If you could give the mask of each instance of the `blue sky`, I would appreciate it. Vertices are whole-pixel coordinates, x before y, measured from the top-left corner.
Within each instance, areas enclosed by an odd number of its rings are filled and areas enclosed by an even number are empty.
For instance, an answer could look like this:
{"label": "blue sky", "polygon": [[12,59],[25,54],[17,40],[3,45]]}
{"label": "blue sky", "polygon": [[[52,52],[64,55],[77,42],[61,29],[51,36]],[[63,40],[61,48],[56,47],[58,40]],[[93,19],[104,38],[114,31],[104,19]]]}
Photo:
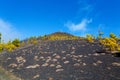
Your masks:
{"label": "blue sky", "polygon": [[120,32],[120,0],[0,0],[0,31],[3,35],[3,39],[7,41],[7,40],[11,40],[15,38],[25,39],[26,38],[32,36],[37,36],[51,33],[59,31],[67,32],[73,34],[80,36],[83,36],[88,33],[95,35],[97,35],[99,29],[105,33],[105,36],[108,36],[110,32],[112,32],[119,36]]}

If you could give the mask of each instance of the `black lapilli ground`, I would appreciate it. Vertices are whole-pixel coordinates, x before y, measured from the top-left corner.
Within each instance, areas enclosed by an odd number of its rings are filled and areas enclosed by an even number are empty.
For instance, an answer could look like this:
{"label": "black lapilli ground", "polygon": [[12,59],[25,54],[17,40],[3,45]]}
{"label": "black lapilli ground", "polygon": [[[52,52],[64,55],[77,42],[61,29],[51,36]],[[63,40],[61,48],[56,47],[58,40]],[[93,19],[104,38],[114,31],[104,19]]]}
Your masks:
{"label": "black lapilli ground", "polygon": [[50,78],[54,80],[120,80],[120,75],[119,77],[120,71],[120,58],[112,56],[111,54],[100,53],[96,53],[96,51],[101,50],[101,49],[100,45],[96,42],[97,43],[89,43],[85,41],[73,40],[63,40],[59,41],[50,41],[42,42],[37,45],[35,45],[18,50],[17,50],[12,53],[5,53],[1,55],[0,56],[0,62],[1,66],[5,68],[7,70],[13,73],[17,76],[23,79],[28,80],[49,80]]}

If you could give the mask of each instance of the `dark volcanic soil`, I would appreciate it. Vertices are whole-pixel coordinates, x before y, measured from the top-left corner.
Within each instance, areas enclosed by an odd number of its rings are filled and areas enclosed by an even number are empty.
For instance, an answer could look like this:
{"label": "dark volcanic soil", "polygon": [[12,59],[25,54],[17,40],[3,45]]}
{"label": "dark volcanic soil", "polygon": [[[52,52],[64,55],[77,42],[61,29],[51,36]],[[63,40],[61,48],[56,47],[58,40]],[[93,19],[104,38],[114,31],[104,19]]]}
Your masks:
{"label": "dark volcanic soil", "polygon": [[84,41],[80,41],[74,40],[75,41],[69,40],[65,40],[67,41],[52,41],[42,42],[39,44],[34,46],[34,45],[29,47],[14,51],[13,53],[5,53],[0,56],[0,63],[3,67],[11,72],[12,72],[19,77],[24,79],[27,80],[120,80],[120,58],[116,57],[111,56],[113,55],[102,53],[97,53],[95,52],[102,49],[98,43],[89,43]]}

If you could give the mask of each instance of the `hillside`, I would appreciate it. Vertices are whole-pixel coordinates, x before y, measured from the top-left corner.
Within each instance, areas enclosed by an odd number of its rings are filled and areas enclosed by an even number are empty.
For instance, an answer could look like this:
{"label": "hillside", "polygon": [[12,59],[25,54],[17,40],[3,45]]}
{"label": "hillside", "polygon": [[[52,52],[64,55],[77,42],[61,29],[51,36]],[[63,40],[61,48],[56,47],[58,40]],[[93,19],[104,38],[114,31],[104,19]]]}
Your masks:
{"label": "hillside", "polygon": [[[14,50],[13,52],[9,53],[4,53],[0,55],[0,65],[8,71],[12,73],[16,76],[25,80],[120,80],[119,71],[120,73],[120,58],[118,57],[114,57],[113,55],[105,53],[97,53],[97,52],[102,50],[102,46],[97,41],[92,43],[84,40],[67,40],[61,39],[63,40],[46,40],[40,41],[35,45],[26,46],[20,49]],[[68,35],[73,37],[73,35],[71,35],[63,33],[55,33],[47,36],[54,36],[52,35],[58,36],[58,34],[59,34],[59,39],[61,35],[64,36]]]}
{"label": "hillside", "polygon": [[43,36],[43,40],[71,40],[80,39],[80,37],[76,36],[73,35],[68,33],[62,32],[57,32],[47,35]]}

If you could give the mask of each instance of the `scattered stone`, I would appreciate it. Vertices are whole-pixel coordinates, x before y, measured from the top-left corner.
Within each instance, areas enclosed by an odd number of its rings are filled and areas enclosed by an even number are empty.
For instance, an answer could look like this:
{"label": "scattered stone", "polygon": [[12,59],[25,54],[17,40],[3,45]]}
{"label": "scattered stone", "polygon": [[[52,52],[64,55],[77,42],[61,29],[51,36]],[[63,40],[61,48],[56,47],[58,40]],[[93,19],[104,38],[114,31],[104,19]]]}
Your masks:
{"label": "scattered stone", "polygon": [[25,63],[26,61],[21,55],[20,57],[16,57],[17,62],[20,63]]}
{"label": "scattered stone", "polygon": [[91,54],[88,54],[88,56],[91,56]]}
{"label": "scattered stone", "polygon": [[79,71],[82,73],[85,71],[81,70]]}
{"label": "scattered stone", "polygon": [[75,58],[71,58],[75,61],[77,61],[77,59]]}
{"label": "scattered stone", "polygon": [[55,80],[51,77],[49,77],[48,80]]}
{"label": "scattered stone", "polygon": [[72,50],[76,49],[74,48],[76,47],[72,47]]}
{"label": "scattered stone", "polygon": [[58,60],[56,59],[51,60],[54,62],[55,62]]}
{"label": "scattered stone", "polygon": [[51,56],[48,56],[47,59],[51,59]]}
{"label": "scattered stone", "polygon": [[57,62],[57,64],[60,64],[60,62]]}
{"label": "scattered stone", "polygon": [[48,57],[47,61],[46,59],[46,63],[50,62],[51,61],[51,57]]}
{"label": "scattered stone", "polygon": [[20,67],[15,68],[18,70],[20,70]]}
{"label": "scattered stone", "polygon": [[68,64],[69,62],[70,61],[65,61],[64,64]]}
{"label": "scattered stone", "polygon": [[34,60],[37,61],[39,61],[38,56],[34,56]]}
{"label": "scattered stone", "polygon": [[66,57],[72,56],[70,54],[66,54]]}
{"label": "scattered stone", "polygon": [[73,55],[74,58],[78,58],[78,56],[77,55]]}
{"label": "scattered stone", "polygon": [[49,65],[48,63],[41,64],[43,65],[41,66],[45,67]]}
{"label": "scattered stone", "polygon": [[63,57],[62,60],[65,60],[66,58],[67,57]]}
{"label": "scattered stone", "polygon": [[105,53],[101,53],[101,55],[105,55]]}
{"label": "scattered stone", "polygon": [[61,57],[58,55],[55,56],[56,59],[60,59]]}
{"label": "scattered stone", "polygon": [[56,68],[61,68],[62,66],[61,65],[57,65]]}
{"label": "scattered stone", "polygon": [[13,72],[14,70],[15,69],[11,69],[10,71],[9,69],[9,72]]}
{"label": "scattered stone", "polygon": [[86,66],[86,63],[83,63],[83,66]]}
{"label": "scattered stone", "polygon": [[13,63],[7,66],[14,68],[17,67],[17,64]]}
{"label": "scattered stone", "polygon": [[6,59],[9,60],[13,58],[9,57]]}
{"label": "scattered stone", "polygon": [[36,68],[40,66],[41,65],[37,64],[35,65],[31,65],[26,67],[27,69],[32,68]]}
{"label": "scattered stone", "polygon": [[47,47],[48,50],[51,48]]}
{"label": "scattered stone", "polygon": [[106,68],[109,70],[111,70],[111,68],[109,67]]}
{"label": "scattered stone", "polygon": [[44,54],[47,54],[49,52],[44,52]]}
{"label": "scattered stone", "polygon": [[50,64],[50,67],[54,67],[56,65],[54,64]]}
{"label": "scattered stone", "polygon": [[95,63],[100,64],[103,62],[99,60]]}
{"label": "scattered stone", "polygon": [[81,45],[84,47],[86,45]]}
{"label": "scattered stone", "polygon": [[80,62],[82,60],[79,59],[76,61]]}
{"label": "scattered stone", "polygon": [[97,64],[95,63],[92,64],[95,66],[97,66]]}
{"label": "scattered stone", "polygon": [[63,51],[60,53],[65,53],[67,51]]}
{"label": "scattered stone", "polygon": [[72,51],[71,54],[75,54],[75,51]]}
{"label": "scattered stone", "polygon": [[56,72],[60,72],[64,70],[65,69],[57,69]]}
{"label": "scattered stone", "polygon": [[78,55],[80,58],[84,56],[82,55]]}
{"label": "scattered stone", "polygon": [[74,66],[77,67],[81,65],[79,63],[75,63]]}
{"label": "scattered stone", "polygon": [[108,53],[114,54],[119,53],[120,53],[119,51],[112,51]]}
{"label": "scattered stone", "polygon": [[84,57],[86,58],[88,56],[85,55]]}
{"label": "scattered stone", "polygon": [[42,57],[41,55],[40,59],[44,59],[43,55]]}
{"label": "scattered stone", "polygon": [[96,53],[92,54],[95,56],[100,56],[100,54]]}
{"label": "scattered stone", "polygon": [[22,63],[18,65],[18,68],[23,67],[23,63]]}
{"label": "scattered stone", "polygon": [[52,55],[54,56],[58,55],[56,54],[56,53]]}
{"label": "scattered stone", "polygon": [[113,62],[112,65],[115,66],[116,66],[120,67],[120,63],[116,62]]}
{"label": "scattered stone", "polygon": [[35,79],[41,76],[38,74],[34,76],[33,75],[33,79]]}

